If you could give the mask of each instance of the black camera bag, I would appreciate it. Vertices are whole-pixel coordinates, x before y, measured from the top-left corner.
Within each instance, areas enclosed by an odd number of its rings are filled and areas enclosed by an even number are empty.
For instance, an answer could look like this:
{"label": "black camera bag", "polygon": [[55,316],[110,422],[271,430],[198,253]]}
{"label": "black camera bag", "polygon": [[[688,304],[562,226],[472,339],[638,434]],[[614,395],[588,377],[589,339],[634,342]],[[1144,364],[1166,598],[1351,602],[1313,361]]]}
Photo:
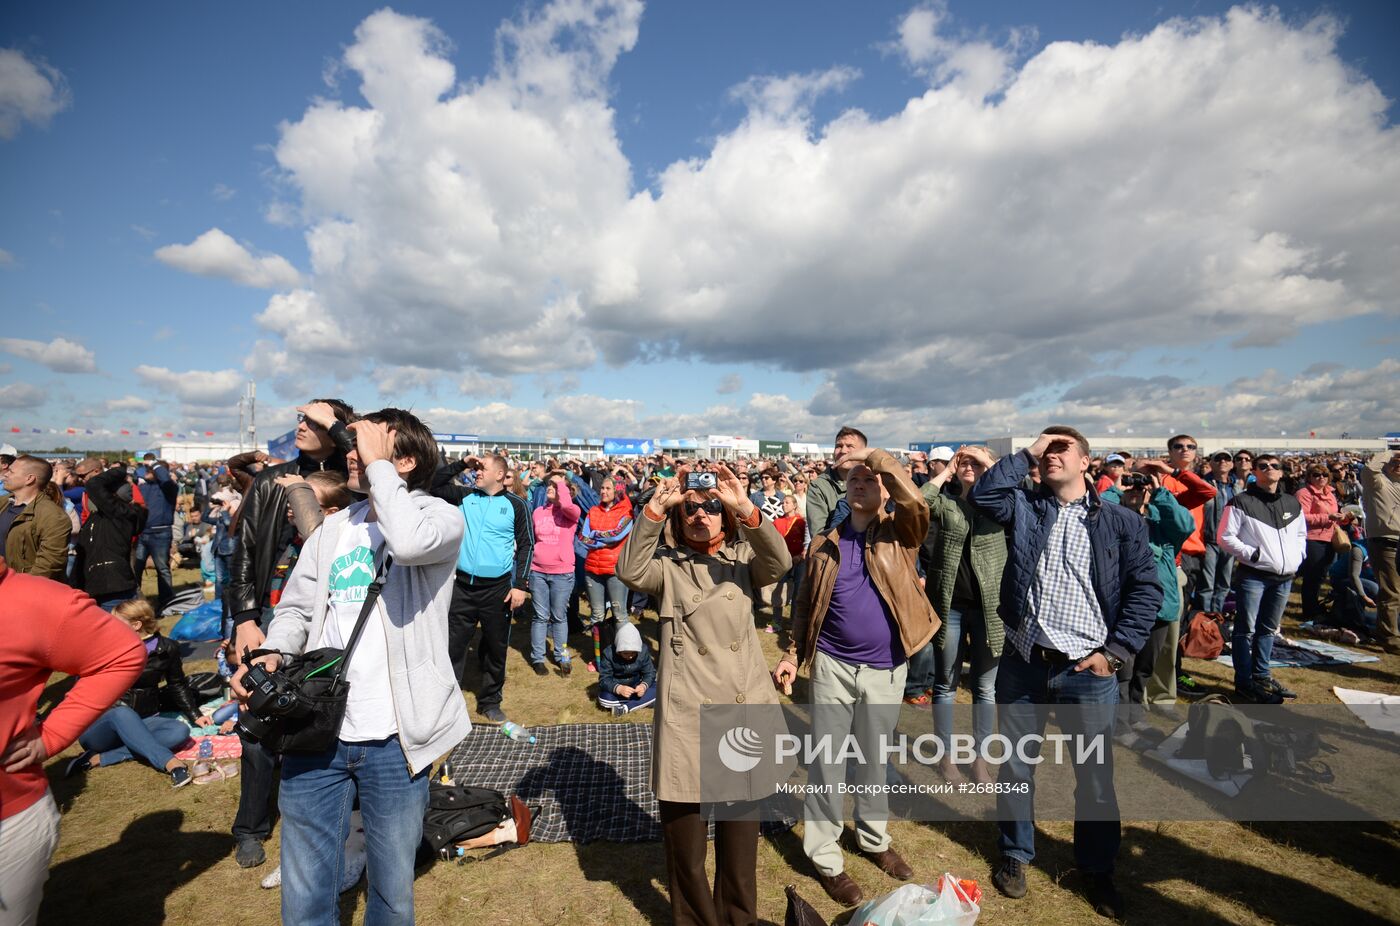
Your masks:
{"label": "black camera bag", "polygon": [[447,846],[489,833],[510,817],[510,804],[503,792],[485,788],[464,786],[434,781],[429,784],[429,800],[424,820],[423,842],[419,850],[419,859],[442,857]]}
{"label": "black camera bag", "polygon": [[[296,718],[278,718],[262,741],[266,748],[275,753],[311,755],[323,754],[335,746],[345,713],[349,690],[348,672],[349,662],[367,621],[375,606],[392,565],[392,556],[387,556],[370,586],[350,638],[344,649],[329,647],[316,649],[297,656],[285,657],[280,673],[295,685],[301,698],[312,707],[309,715]],[[270,651],[260,650],[251,655],[256,656]]]}

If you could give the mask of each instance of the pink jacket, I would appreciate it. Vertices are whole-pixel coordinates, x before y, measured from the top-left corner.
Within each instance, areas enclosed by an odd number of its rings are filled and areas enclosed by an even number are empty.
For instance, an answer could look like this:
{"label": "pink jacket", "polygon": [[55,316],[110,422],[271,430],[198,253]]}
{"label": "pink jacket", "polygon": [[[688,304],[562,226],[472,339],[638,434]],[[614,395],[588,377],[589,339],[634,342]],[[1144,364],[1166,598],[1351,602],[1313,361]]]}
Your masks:
{"label": "pink jacket", "polygon": [[1297,491],[1296,496],[1301,505],[1308,529],[1307,540],[1330,541],[1334,533],[1334,523],[1328,515],[1339,513],[1338,499],[1330,485],[1324,487],[1321,492],[1314,491],[1310,484]]}
{"label": "pink jacket", "polygon": [[581,509],[574,501],[567,485],[556,482],[559,498],[558,503],[545,505],[533,511],[532,518],[535,537],[531,567],[533,571],[556,575],[573,573],[575,568],[574,536],[581,514]]}

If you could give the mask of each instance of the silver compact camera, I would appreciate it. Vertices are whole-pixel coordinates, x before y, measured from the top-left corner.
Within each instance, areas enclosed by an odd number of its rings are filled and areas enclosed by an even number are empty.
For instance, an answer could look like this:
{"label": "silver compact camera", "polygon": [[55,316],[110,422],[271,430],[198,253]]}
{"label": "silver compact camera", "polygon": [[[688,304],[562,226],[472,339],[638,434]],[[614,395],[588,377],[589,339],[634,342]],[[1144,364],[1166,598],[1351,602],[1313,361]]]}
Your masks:
{"label": "silver compact camera", "polygon": [[715,489],[717,485],[716,477],[714,473],[706,472],[691,472],[686,475],[684,488],[686,491],[697,490],[708,490]]}

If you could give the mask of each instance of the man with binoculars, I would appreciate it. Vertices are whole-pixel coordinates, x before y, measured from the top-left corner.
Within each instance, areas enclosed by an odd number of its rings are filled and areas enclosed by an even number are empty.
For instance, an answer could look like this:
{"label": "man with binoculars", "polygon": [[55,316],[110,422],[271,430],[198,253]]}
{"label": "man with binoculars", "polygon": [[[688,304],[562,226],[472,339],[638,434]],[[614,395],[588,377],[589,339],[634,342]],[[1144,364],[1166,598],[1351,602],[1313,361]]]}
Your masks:
{"label": "man with binoculars", "polygon": [[[356,445],[346,456],[350,489],[369,498],[329,516],[307,541],[281,595],[265,641],[252,660],[274,678],[284,660],[320,648],[343,648],[349,690],[336,738],[321,754],[288,751],[283,760],[279,807],[282,817],[282,919],[289,924],[335,923],[344,845],[356,794],[366,830],[369,888],[364,921],[370,925],[413,922],[413,860],[421,837],[431,764],[465,737],[471,726],[448,658],[448,616],[456,557],[465,526],[457,509],[428,493],[439,454],[431,433],[413,414],[386,408],[349,425]],[[234,694],[249,704],[246,663],[233,676]],[[258,719],[286,722],[271,710]],[[273,687],[287,688],[283,677]],[[374,602],[372,588],[383,592]]]}

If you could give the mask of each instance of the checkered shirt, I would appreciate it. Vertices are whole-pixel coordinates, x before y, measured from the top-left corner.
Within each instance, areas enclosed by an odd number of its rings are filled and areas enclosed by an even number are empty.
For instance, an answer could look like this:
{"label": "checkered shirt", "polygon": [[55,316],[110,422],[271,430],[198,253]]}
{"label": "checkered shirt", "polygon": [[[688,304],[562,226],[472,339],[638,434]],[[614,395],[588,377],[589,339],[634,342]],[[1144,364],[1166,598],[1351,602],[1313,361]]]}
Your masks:
{"label": "checkered shirt", "polygon": [[1036,568],[1029,592],[1026,618],[1017,629],[1007,631],[1013,645],[1028,661],[1035,643],[1064,653],[1077,661],[1106,643],[1108,631],[1094,588],[1092,577],[1092,549],[1087,523],[1089,512],[1087,495],[1067,505],[1061,506]]}

